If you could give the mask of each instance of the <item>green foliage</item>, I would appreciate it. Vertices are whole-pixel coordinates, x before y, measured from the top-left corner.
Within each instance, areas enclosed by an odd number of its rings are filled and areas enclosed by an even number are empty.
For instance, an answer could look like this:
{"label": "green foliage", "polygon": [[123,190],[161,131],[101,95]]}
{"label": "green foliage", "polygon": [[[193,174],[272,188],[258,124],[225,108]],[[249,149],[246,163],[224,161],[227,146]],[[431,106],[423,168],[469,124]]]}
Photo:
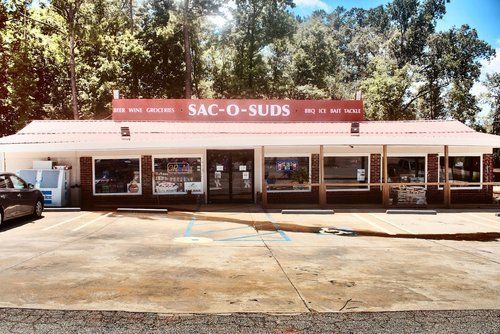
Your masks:
{"label": "green foliage", "polygon": [[500,135],[500,73],[494,73],[487,76],[485,83],[487,89],[486,96],[486,102],[490,105],[491,111],[490,120],[491,118],[491,133],[493,134]]}
{"label": "green foliage", "polygon": [[300,168],[300,169],[292,173],[291,178],[292,181],[295,182],[300,183],[300,184],[309,182],[309,174],[306,168]]}
{"label": "green foliage", "polygon": [[370,62],[371,74],[361,83],[361,87],[364,94],[366,113],[370,119],[381,120],[410,119],[415,119],[415,111],[410,105],[405,103],[410,97],[410,88],[413,81],[411,76],[412,66],[407,64],[403,68],[399,68],[396,61],[389,58],[377,56]]}
{"label": "green foliage", "polygon": [[[470,90],[480,77],[482,60],[490,59],[495,53],[491,46],[479,39],[475,30],[466,25],[441,32],[435,32],[436,23],[445,13],[447,0],[394,0],[387,5],[367,10],[358,8],[347,10],[339,6],[328,13],[320,10],[305,18],[296,17],[289,11],[295,4],[290,0],[236,0],[228,2],[217,0],[146,0],[139,2],[120,0],[46,0],[39,1],[0,0],[0,136],[14,133],[32,119],[47,118],[63,119],[72,118],[76,107],[78,117],[86,119],[101,119],[110,117],[112,90],[119,89],[122,96],[129,98],[180,98],[186,96],[189,87],[197,98],[352,99],[359,90],[364,94],[367,118],[379,120],[455,118],[477,127],[483,126],[498,134],[500,125],[498,92],[499,80],[496,74],[487,78],[488,93],[486,97],[492,111],[490,124],[477,122],[478,102]],[[225,25],[215,27],[208,18],[220,12],[231,12]]]}

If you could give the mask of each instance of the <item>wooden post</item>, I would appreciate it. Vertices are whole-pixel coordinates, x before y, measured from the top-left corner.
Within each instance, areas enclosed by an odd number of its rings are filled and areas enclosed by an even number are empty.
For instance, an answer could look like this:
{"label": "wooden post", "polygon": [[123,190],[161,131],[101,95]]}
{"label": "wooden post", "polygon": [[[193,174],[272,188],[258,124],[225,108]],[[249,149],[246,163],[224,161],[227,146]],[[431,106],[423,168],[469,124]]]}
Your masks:
{"label": "wooden post", "polygon": [[445,172],[444,170],[445,175],[444,196],[444,204],[446,208],[450,208],[451,204],[451,189],[449,181],[449,149],[448,145],[444,145],[444,158],[445,162],[444,166]]}
{"label": "wooden post", "polygon": [[319,190],[319,204],[321,208],[326,207],[327,203],[326,190],[324,179],[325,174],[324,171],[324,146],[320,144],[319,165],[319,185],[320,183]]}
{"label": "wooden post", "polygon": [[265,210],[268,206],[267,191],[267,183],[265,175],[265,148],[263,145],[261,148],[261,182],[262,206]]}
{"label": "wooden post", "polygon": [[388,154],[387,149],[387,145],[383,145],[383,197],[383,203],[384,207],[389,207],[390,187],[389,189],[388,178],[388,160],[387,156]]}

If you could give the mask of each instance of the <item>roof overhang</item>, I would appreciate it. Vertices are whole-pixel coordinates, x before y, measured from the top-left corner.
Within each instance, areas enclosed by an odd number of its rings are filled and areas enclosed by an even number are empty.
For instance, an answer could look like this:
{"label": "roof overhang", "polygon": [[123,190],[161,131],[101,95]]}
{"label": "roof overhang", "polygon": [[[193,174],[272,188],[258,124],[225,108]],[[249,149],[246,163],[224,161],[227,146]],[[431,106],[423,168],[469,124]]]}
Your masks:
{"label": "roof overhang", "polygon": [[[193,148],[228,148],[271,146],[340,146],[344,145],[363,146],[423,146],[500,147],[500,136],[480,133],[457,121],[419,121],[397,122],[361,122],[359,135],[350,133],[351,123],[224,123],[203,123],[131,122],[97,121],[34,121],[18,133],[11,136],[0,138],[0,152],[110,151],[143,150]],[[130,129],[130,137],[123,138],[120,129],[125,126]]]}

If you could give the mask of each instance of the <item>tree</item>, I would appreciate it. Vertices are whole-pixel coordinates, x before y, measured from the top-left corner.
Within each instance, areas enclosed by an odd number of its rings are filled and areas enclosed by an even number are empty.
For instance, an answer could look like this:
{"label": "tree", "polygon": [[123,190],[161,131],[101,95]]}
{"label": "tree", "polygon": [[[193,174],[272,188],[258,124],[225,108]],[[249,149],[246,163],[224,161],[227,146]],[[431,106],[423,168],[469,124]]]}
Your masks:
{"label": "tree", "polygon": [[[336,7],[330,12],[318,11],[306,17],[296,17],[289,11],[293,6],[293,0],[236,0],[221,6],[222,0],[8,0],[0,1],[0,135],[11,134],[33,119],[44,118],[64,119],[71,118],[100,119],[110,117],[112,90],[118,88],[123,96],[143,98],[245,98],[350,99],[360,90],[364,93],[367,118],[384,120],[426,118],[455,118],[475,126],[479,106],[470,89],[479,81],[482,60],[489,59],[494,52],[490,45],[479,39],[475,30],[465,26],[435,33],[436,22],[445,14],[447,0],[395,0],[386,5],[370,9]],[[220,11],[232,14],[225,17],[231,21],[222,26],[213,25],[209,16]]]}
{"label": "tree", "polygon": [[[335,74],[340,71],[340,66],[339,43],[326,24],[326,13],[322,12],[315,12],[309,20],[300,26],[294,37],[292,54],[293,82],[295,87],[305,87],[309,86],[309,90],[319,90],[324,92],[322,95],[326,97],[338,98],[336,91],[330,92],[331,84],[335,82]],[[307,98],[307,96],[302,96],[302,98]]]}
{"label": "tree", "polygon": [[485,95],[487,103],[490,105],[491,110],[490,114],[491,124],[492,122],[491,131],[492,134],[500,135],[500,73],[497,72],[492,74],[488,74],[486,79],[485,84],[487,91]]}
{"label": "tree", "polygon": [[148,56],[147,61],[142,65],[140,78],[141,84],[141,96],[145,98],[180,98],[184,96],[184,86],[178,83],[183,83],[185,78],[183,40],[182,17],[178,16],[172,0],[148,0],[141,9],[140,16],[141,20],[139,24],[140,30],[137,35],[139,40]]}
{"label": "tree", "polygon": [[66,26],[66,31],[68,38],[69,62],[69,71],[70,75],[72,104],[73,116],[76,121],[80,118],[79,112],[76,67],[75,52],[77,45],[77,39],[81,30],[80,10],[85,1],[86,0],[52,0],[51,5],[58,14],[64,19]]}
{"label": "tree", "polygon": [[267,90],[267,79],[266,81],[267,70],[263,53],[266,48],[275,41],[284,38],[293,32],[294,27],[293,22],[293,18],[287,9],[294,6],[292,0],[236,0],[236,7],[234,11],[234,23],[233,27],[229,32],[231,42],[236,50],[233,75],[234,96],[257,97],[262,97]]}
{"label": "tree", "polygon": [[4,3],[0,1],[0,137],[7,135],[13,132],[13,127],[12,117],[13,115],[10,109],[7,105],[8,90],[7,89],[9,78],[7,73],[8,59],[6,52],[6,46],[4,40],[4,36],[7,25],[8,16],[7,9]]}
{"label": "tree", "polygon": [[221,5],[222,1],[218,0],[184,0],[182,11],[183,21],[183,33],[184,51],[185,69],[186,67],[185,76],[185,98],[190,100],[192,93],[193,65],[192,54],[193,50],[191,44],[191,37],[193,25],[190,23],[195,22],[202,17],[216,13]]}
{"label": "tree", "polygon": [[399,68],[408,63],[414,64],[419,61],[426,46],[428,37],[435,31],[436,20],[441,19],[446,12],[446,4],[450,0],[424,0],[421,4],[419,0],[395,0],[387,6],[391,23],[396,28],[391,41],[393,56],[397,61]]}
{"label": "tree", "polygon": [[413,79],[411,73],[413,73],[412,66],[407,64],[401,69],[395,60],[377,55],[371,62],[371,75],[361,82],[361,88],[364,95],[367,118],[374,120],[390,120],[415,119],[415,111],[410,89],[413,83]]}

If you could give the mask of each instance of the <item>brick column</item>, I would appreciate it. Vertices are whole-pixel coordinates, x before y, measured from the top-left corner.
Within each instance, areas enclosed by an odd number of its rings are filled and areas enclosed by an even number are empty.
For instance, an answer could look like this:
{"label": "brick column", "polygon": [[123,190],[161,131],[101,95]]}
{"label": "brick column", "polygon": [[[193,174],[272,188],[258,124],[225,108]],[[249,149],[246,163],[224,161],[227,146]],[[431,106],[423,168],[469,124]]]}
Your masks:
{"label": "brick column", "polygon": [[80,157],[80,173],[81,195],[81,205],[82,209],[86,210],[87,209],[91,209],[93,204],[92,199],[93,199],[92,162],[92,157]]}
{"label": "brick column", "polygon": [[[311,159],[312,159],[311,164],[311,183],[319,183],[319,154],[312,154]],[[318,203],[319,199],[319,187],[316,186],[311,188],[312,201],[316,203]]]}
{"label": "brick column", "polygon": [[[381,180],[381,154],[371,154],[370,157],[370,182],[373,183],[379,183]],[[380,187],[370,187],[370,190],[380,190]]]}
{"label": "brick column", "polygon": [[[427,159],[427,182],[439,182],[439,155],[437,154],[428,154]],[[429,186],[428,189],[431,190],[436,190],[439,188],[436,186]]]}
{"label": "brick column", "polygon": [[145,196],[152,196],[153,192],[152,176],[152,156],[147,155],[149,156],[142,156],[141,159],[141,165],[142,173],[141,177],[142,189],[142,195]]}
{"label": "brick column", "polygon": [[[427,154],[427,182],[439,182],[439,154]],[[430,204],[434,204],[443,203],[444,199],[444,192],[440,192],[438,186],[428,186],[426,192],[427,202]]]}
{"label": "brick column", "polygon": [[[494,182],[494,158],[493,154],[484,154],[483,157],[483,182]],[[493,186],[483,186],[483,190],[488,192],[488,195],[493,196]]]}
{"label": "brick column", "polygon": [[312,161],[311,166],[312,170],[311,171],[311,183],[318,183],[319,181],[319,154],[312,154]]}

